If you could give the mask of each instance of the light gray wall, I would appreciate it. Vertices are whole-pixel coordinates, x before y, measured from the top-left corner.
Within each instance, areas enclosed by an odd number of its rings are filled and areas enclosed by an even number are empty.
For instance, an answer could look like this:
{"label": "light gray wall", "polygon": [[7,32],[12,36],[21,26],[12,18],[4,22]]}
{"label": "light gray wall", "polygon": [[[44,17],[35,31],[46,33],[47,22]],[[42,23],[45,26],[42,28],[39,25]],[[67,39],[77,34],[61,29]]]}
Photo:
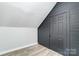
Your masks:
{"label": "light gray wall", "polygon": [[37,43],[37,29],[33,28],[24,28],[10,27],[0,27],[0,53],[1,53],[11,50],[21,47],[27,46],[33,44]]}
{"label": "light gray wall", "polygon": [[50,11],[53,7],[55,3],[56,2],[47,2],[49,3],[45,2],[46,3],[42,2],[38,2],[40,3],[34,2],[19,3],[9,3],[5,2],[7,3],[0,2],[0,53],[3,52],[18,48],[19,47],[21,47],[36,43],[37,43],[37,29],[38,27]]}
{"label": "light gray wall", "polygon": [[14,27],[30,27],[37,28],[45,18],[50,11],[52,9],[56,2],[27,2],[23,3],[25,2],[21,3],[20,2],[18,3],[7,3],[9,2],[3,3],[4,2],[1,3],[0,1],[0,26]]}

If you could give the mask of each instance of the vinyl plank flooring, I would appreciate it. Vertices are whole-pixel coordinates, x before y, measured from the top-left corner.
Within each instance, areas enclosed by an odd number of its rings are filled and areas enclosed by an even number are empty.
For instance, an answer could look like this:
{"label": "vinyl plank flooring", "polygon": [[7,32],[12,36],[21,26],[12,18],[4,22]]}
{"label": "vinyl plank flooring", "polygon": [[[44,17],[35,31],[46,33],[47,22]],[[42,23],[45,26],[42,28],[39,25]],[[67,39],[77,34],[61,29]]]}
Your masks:
{"label": "vinyl plank flooring", "polygon": [[29,47],[18,50],[11,52],[7,53],[1,56],[62,56],[62,55],[56,52],[45,47],[41,45],[38,44],[30,47]]}

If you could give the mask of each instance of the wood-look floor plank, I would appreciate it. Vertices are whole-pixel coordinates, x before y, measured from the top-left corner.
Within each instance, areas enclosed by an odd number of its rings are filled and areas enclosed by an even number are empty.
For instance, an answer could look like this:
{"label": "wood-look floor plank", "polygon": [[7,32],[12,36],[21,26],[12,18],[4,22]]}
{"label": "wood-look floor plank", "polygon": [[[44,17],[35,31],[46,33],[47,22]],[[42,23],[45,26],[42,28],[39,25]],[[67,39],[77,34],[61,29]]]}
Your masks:
{"label": "wood-look floor plank", "polygon": [[38,44],[30,47],[29,47],[18,50],[11,52],[7,53],[1,56],[62,56],[62,55],[56,52],[45,47],[41,45]]}

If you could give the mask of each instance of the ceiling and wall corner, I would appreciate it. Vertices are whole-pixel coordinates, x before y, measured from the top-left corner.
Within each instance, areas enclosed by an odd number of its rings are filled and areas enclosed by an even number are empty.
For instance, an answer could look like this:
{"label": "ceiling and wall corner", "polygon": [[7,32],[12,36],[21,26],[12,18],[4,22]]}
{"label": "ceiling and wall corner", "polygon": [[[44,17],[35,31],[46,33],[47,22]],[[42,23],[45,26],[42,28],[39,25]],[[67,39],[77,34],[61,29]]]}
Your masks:
{"label": "ceiling and wall corner", "polygon": [[6,53],[8,50],[8,52],[11,51],[22,48],[28,46],[33,45],[37,43],[38,43],[38,32],[37,34],[38,30],[37,29],[40,24],[41,24],[44,19],[48,14],[55,4],[55,2],[38,2],[40,3],[36,2],[21,2],[23,3],[19,2],[15,3],[16,2],[12,3],[14,2],[0,2],[0,54]]}
{"label": "ceiling and wall corner", "polygon": [[10,2],[7,2],[3,3],[5,2],[0,2],[0,26],[2,26],[6,27],[4,26],[9,27],[30,27],[37,28],[42,22],[51,10],[54,6],[56,3],[57,2],[12,2],[8,3]]}

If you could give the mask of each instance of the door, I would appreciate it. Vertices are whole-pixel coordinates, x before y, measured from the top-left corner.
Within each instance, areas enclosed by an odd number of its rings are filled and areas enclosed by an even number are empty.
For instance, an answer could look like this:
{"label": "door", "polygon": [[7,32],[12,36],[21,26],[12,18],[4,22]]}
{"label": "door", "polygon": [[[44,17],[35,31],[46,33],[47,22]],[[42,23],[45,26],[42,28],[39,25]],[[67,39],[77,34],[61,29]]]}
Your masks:
{"label": "door", "polygon": [[53,16],[51,19],[50,32],[50,36],[51,34],[50,39],[50,48],[56,51],[57,51],[62,54],[66,55],[67,53],[66,54],[67,44],[67,12],[62,12],[60,13],[59,13]]}
{"label": "door", "polygon": [[56,51],[58,46],[57,39],[57,32],[58,28],[57,21],[58,20],[56,16],[52,16],[54,17],[51,17],[50,26],[50,48]]}
{"label": "door", "polygon": [[66,42],[67,38],[67,23],[66,25],[67,21],[67,12],[63,12],[57,15],[58,17],[57,25],[58,25],[57,40],[58,42],[58,52],[65,55],[66,54],[65,49],[66,49],[66,45],[67,41]]}

